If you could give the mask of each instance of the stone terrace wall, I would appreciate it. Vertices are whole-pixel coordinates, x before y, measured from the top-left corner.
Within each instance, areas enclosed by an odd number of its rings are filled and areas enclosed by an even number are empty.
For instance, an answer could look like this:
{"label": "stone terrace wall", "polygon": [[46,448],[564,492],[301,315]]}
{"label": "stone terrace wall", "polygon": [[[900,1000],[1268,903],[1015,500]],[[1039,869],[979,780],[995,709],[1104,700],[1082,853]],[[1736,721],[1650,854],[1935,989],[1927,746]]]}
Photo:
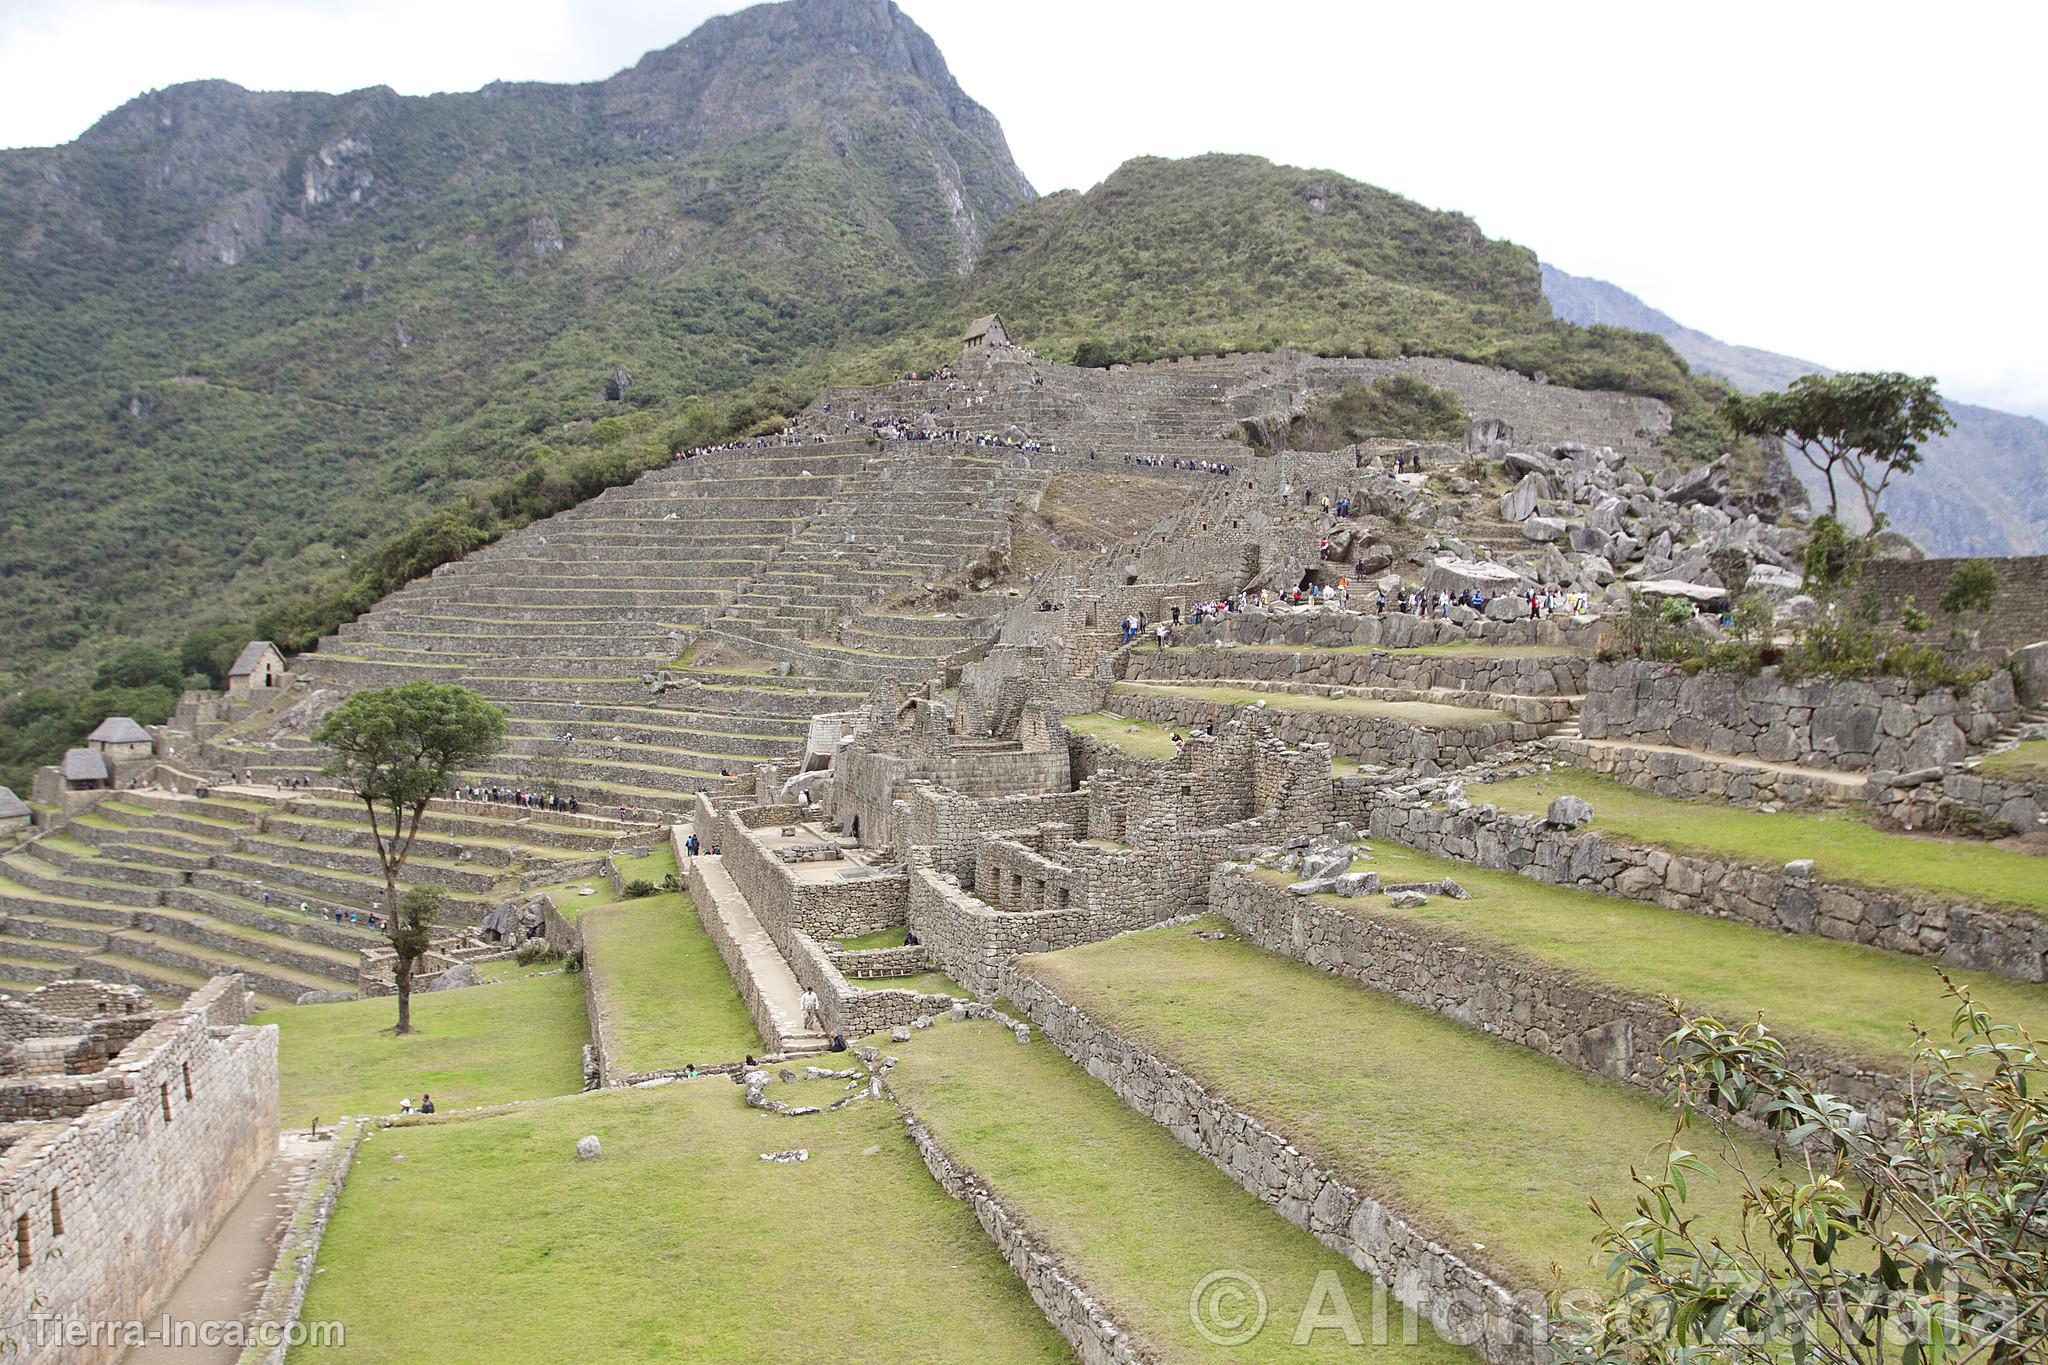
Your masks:
{"label": "stone terrace wall", "polygon": [[1220,641],[1249,646],[1306,646],[1323,649],[1370,646],[1392,649],[1451,644],[1483,646],[1558,646],[1591,654],[1597,645],[1600,626],[1598,619],[1557,616],[1532,620],[1501,621],[1483,618],[1465,624],[1395,612],[1363,612],[1321,607],[1290,611],[1247,610],[1195,628],[1195,641]]}
{"label": "stone terrace wall", "polygon": [[[1373,804],[1371,832],[1443,857],[1516,872],[1554,884],[1580,886],[1659,904],[1671,910],[1740,920],[1770,928],[1868,944],[2029,981],[2048,980],[2048,917],[2028,911],[1944,902],[1903,892],[1816,881],[1809,875],[1778,867],[1758,867],[1614,841],[1595,830],[1565,831],[1548,827],[1541,818],[1504,815],[1484,804],[1461,812],[1384,797]],[[1467,794],[1484,801],[1483,786]]]}
{"label": "stone terrace wall", "polygon": [[1132,681],[1189,682],[1227,681],[1367,687],[1417,694],[1436,694],[1443,700],[1462,704],[1460,693],[1476,694],[1475,705],[1490,705],[1487,696],[1568,697],[1583,693],[1589,660],[1580,655],[1501,657],[1482,654],[1411,656],[1376,649],[1369,652],[1317,653],[1307,649],[1265,650],[1228,647],[1164,653],[1137,651],[1131,657],[1127,677]]}
{"label": "stone terrace wall", "polygon": [[1851,804],[1865,798],[1870,784],[1856,774],[1841,782],[1718,755],[1558,739],[1553,741],[1557,753],[1573,764],[1657,794],[1678,799],[1715,798],[1750,807],[1768,804],[1778,807]]}
{"label": "stone terrace wall", "polygon": [[1455,1255],[1439,1241],[1366,1192],[1346,1184],[1339,1172],[1324,1170],[1286,1138],[1204,1088],[1198,1081],[1103,1027],[1020,968],[1003,972],[1000,991],[1046,1038],[1139,1113],[1156,1122],[1300,1228],[1390,1286],[1396,1298],[1428,1319],[1449,1341],[1473,1346],[1482,1358],[1497,1365],[1527,1365],[1538,1358],[1548,1322],[1539,1293],[1518,1294]]}
{"label": "stone terrace wall", "polygon": [[1144,1359],[1097,1300],[1040,1247],[1035,1237],[992,1187],[953,1157],[930,1133],[893,1089],[888,1092],[905,1114],[907,1133],[936,1183],[952,1197],[968,1205],[996,1249],[1023,1284],[1048,1321],[1073,1348],[1084,1365],[1131,1365]]}
{"label": "stone terrace wall", "polygon": [[[2011,649],[2048,639],[2048,555],[1993,559],[1999,582],[1993,608],[1978,638],[1982,646]],[[1964,560],[1951,558],[1918,560],[1876,560],[1864,566],[1863,584],[1876,592],[1889,616],[1898,617],[1906,597],[1935,618],[1933,636],[1943,636],[1956,623],[1937,606],[1949,577]]]}
{"label": "stone terrace wall", "polygon": [[121,1092],[68,1123],[49,1123],[26,1134],[9,1153],[0,1183],[0,1206],[12,1220],[26,1220],[31,1267],[9,1275],[0,1293],[0,1309],[25,1347],[20,1360],[74,1363],[110,1360],[116,1350],[37,1344],[24,1328],[31,1311],[84,1321],[112,1322],[142,1319],[171,1290],[276,1147],[278,1124],[277,1030],[246,1026],[244,983],[232,976],[214,979],[133,1043],[105,1072],[78,1081],[115,1084]]}
{"label": "stone terrace wall", "polygon": [[908,922],[938,969],[986,1002],[1001,992],[1004,970],[1015,956],[1095,942],[1156,921],[1148,906],[1129,904],[1018,912],[1000,911],[944,880],[928,865],[910,868]]}
{"label": "stone terrace wall", "polygon": [[[1259,713],[1262,720],[1281,739],[1293,747],[1324,743],[1335,754],[1372,764],[1397,765],[1426,777],[1470,767],[1496,749],[1542,737],[1545,727],[1505,717],[1473,725],[1424,727],[1383,715],[1314,711],[1286,711],[1270,705]],[[1187,732],[1213,722],[1220,728],[1243,712],[1243,707],[1179,696],[1118,691],[1110,696],[1109,706],[1121,714]]]}
{"label": "stone terrace wall", "polygon": [[1885,818],[1916,829],[1953,831],[1968,834],[2008,832],[2023,834],[2040,829],[2048,819],[2048,778],[1990,777],[1965,767],[1942,773],[1938,781],[1886,786],[1870,795],[1871,803]]}
{"label": "stone terrace wall", "polygon": [[1580,721],[1584,738],[1656,742],[1725,754],[1852,771],[1906,771],[1944,765],[1983,745],[2021,715],[2010,675],[2000,670],[1961,695],[1941,688],[1918,693],[1905,678],[1817,679],[1797,684],[1784,682],[1774,667],[1753,676],[1707,672],[1691,675],[1659,665],[1635,661],[1596,664],[1590,669]]}
{"label": "stone terrace wall", "polygon": [[[1268,951],[1369,987],[1595,1074],[1651,1090],[1662,1090],[1663,1058],[1658,1047],[1675,1022],[1666,1001],[1627,993],[1501,945],[1477,943],[1437,926],[1390,912],[1375,913],[1370,900],[1341,905],[1299,896],[1240,872],[1219,867],[1212,878],[1211,904],[1252,941]],[[1901,1077],[1849,1068],[1819,1052],[1803,1051],[1793,1039],[1794,1062],[1826,1089],[1877,1115],[1887,1115],[1909,1091]]]}

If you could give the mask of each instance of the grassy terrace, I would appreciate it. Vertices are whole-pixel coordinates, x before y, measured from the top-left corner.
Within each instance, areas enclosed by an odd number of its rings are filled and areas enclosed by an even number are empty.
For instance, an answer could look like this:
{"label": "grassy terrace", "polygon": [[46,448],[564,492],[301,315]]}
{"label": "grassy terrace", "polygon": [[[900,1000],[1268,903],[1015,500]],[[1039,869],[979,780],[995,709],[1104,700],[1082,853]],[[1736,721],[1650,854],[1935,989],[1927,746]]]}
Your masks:
{"label": "grassy terrace", "polygon": [[1979,765],[1980,775],[2002,779],[2035,779],[2048,778],[2048,739],[2023,741],[2009,750],[1985,757]]}
{"label": "grassy terrace", "polygon": [[849,978],[851,984],[859,988],[872,990],[903,989],[927,994],[950,995],[963,999],[972,999],[972,994],[942,972],[928,971],[892,977],[862,978]]}
{"label": "grassy terrace", "polygon": [[[1521,1288],[1597,1284],[1600,1268],[1588,1198],[1624,1217],[1633,1206],[1629,1166],[1655,1160],[1652,1151],[1670,1135],[1670,1119],[1653,1095],[1576,1072],[1550,1059],[1235,940],[1200,940],[1185,926],[1170,926],[1022,961],[1024,969],[1097,1020],[1193,1076],[1208,1090],[1267,1123],[1317,1160],[1425,1227],[1449,1247]],[[1693,1210],[1712,1231],[1732,1231],[1736,1196],[1727,1182],[1695,1182]],[[1701,1130],[1690,1145],[1710,1150],[1714,1139]],[[1768,1164],[1768,1153],[1751,1147],[1745,1159]]]}
{"label": "grassy terrace", "polygon": [[1624,839],[1766,867],[1809,857],[1823,879],[2048,911],[2048,860],[1998,847],[1884,832],[1848,814],[1832,812],[1783,812],[1768,814],[1712,800],[1688,801],[1657,796],[1605,777],[1573,769],[1560,770],[1471,789],[1467,796],[1476,803],[1490,802],[1513,814],[1542,815],[1553,798],[1571,793],[1588,799],[1596,810],[1592,829]]}
{"label": "grassy terrace", "polygon": [[1112,694],[1162,697],[1245,707],[1261,702],[1276,711],[1379,717],[1421,726],[1442,727],[1472,726],[1509,719],[1502,711],[1410,701],[1395,701],[1349,696],[1329,696],[1247,686],[1170,685],[1123,681],[1112,686]]}
{"label": "grassy terrace", "polygon": [[904,944],[908,928],[898,925],[865,935],[839,940],[838,947],[851,951],[898,947]]}
{"label": "grassy terrace", "polygon": [[394,998],[376,998],[272,1009],[256,1015],[253,1022],[276,1024],[280,1029],[281,1117],[287,1127],[303,1126],[316,1114],[324,1124],[341,1115],[395,1113],[402,1098],[430,1092],[442,1111],[578,1092],[582,1085],[581,1050],[588,1037],[581,976],[557,972],[496,985],[414,996],[412,1011],[414,1033],[401,1039],[391,1032],[397,1012]]}
{"label": "grassy terrace", "polygon": [[[994,1365],[1067,1359],[1067,1352],[966,1210],[931,1182],[890,1105],[866,1102],[796,1122],[746,1110],[740,1091],[720,1078],[383,1131],[360,1153],[323,1244],[305,1312],[347,1324],[344,1349],[294,1351],[292,1361],[416,1362],[429,1342],[433,1359],[446,1362],[948,1360],[969,1354]],[[575,1162],[572,1147],[586,1133],[602,1140],[600,1161]],[[810,1155],[804,1163],[767,1163],[760,1154],[802,1146]],[[822,1086],[790,1088],[806,1103],[822,1103],[840,1093]],[[832,1275],[823,1297],[802,1289]]]}
{"label": "grassy terrace", "polygon": [[[1041,1039],[1020,1050],[1009,1033],[990,1023],[947,1023],[889,1049],[901,1059],[888,1079],[899,1097],[955,1159],[989,1180],[1058,1261],[1080,1280],[1155,1359],[1236,1361],[1398,1358],[1416,1365],[1472,1361],[1470,1353],[1446,1345],[1422,1326],[1417,1346],[1402,1345],[1400,1310],[1392,1304],[1391,1345],[1351,1347],[1338,1331],[1321,1331],[1299,1348],[1289,1340],[1319,1272],[1333,1272],[1360,1326],[1369,1330],[1376,1286],[1370,1278],[1293,1226],[1159,1126],[1128,1108],[1113,1093]],[[1266,1328],[1242,1346],[1218,1347],[1194,1331],[1188,1304],[1197,1279],[1225,1266],[1254,1277],[1269,1298]]]}
{"label": "grassy terrace", "polygon": [[[1437,896],[1417,910],[1396,910],[1383,897],[1315,899],[1362,916],[1404,920],[1444,929],[1477,946],[1502,945],[1639,996],[1678,997],[1690,1010],[1742,1021],[1761,1013],[1769,1026],[1813,1049],[1898,1074],[1906,1070],[1913,1022],[1943,1035],[1951,1008],[1934,965],[1883,950],[1809,936],[1787,935],[1733,921],[1677,913],[1657,906],[1435,858],[1395,844],[1380,842],[1358,868],[1377,870],[1387,882],[1455,878],[1471,895],[1465,902]],[[1946,969],[2001,1021],[2026,1025],[2037,1037],[2048,1036],[2048,987],[1975,972]],[[1260,873],[1265,880],[1285,884],[1285,873]]]}
{"label": "grassy terrace", "polygon": [[1063,722],[1069,730],[1112,745],[1136,757],[1152,759],[1170,759],[1175,755],[1170,730],[1151,722],[1134,719],[1108,712],[1094,712],[1064,717]]}
{"label": "grassy terrace", "polygon": [[688,895],[672,894],[641,898],[586,910],[580,921],[594,1002],[612,1062],[632,1073],[732,1061],[763,1050],[763,1044],[714,944],[703,929]]}

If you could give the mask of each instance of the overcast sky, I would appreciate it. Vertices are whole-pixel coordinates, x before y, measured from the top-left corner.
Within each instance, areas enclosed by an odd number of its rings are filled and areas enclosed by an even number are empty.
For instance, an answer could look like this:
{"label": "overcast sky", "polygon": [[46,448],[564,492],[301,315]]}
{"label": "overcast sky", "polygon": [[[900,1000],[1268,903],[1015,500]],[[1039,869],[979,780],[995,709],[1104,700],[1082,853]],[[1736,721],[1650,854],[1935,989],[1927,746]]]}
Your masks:
{"label": "overcast sky", "polygon": [[[1724,338],[1847,368],[1893,368],[1938,375],[1950,397],[2048,416],[2048,271],[2040,255],[2048,198],[2042,175],[2041,53],[2048,48],[2048,4],[1731,3],[1702,6],[1403,0],[1028,0],[899,0],[938,43],[964,88],[999,117],[1019,165],[1040,191],[1092,186],[1128,156],[1232,151],[1340,171],[1437,207],[1459,209],[1567,271],[1611,280],[1685,323]],[[72,139],[104,112],[145,89],[210,76],[256,88],[341,90],[382,83],[409,94],[473,89],[492,79],[600,79],[735,4],[680,0],[0,0],[0,146],[48,145]]]}

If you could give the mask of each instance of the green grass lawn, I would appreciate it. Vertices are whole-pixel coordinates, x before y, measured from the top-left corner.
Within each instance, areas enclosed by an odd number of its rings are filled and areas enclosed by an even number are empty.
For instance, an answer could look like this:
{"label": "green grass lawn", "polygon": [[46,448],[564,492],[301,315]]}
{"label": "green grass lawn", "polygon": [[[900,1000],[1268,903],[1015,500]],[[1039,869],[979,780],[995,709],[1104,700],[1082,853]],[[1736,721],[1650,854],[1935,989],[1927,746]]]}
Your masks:
{"label": "green grass lawn", "polygon": [[1152,722],[1133,719],[1108,712],[1096,712],[1063,717],[1063,724],[1071,731],[1112,745],[1135,757],[1153,759],[1172,759],[1176,753],[1169,730]]}
{"label": "green grass lawn", "polygon": [[1349,696],[1331,696],[1264,689],[1251,686],[1172,685],[1122,681],[1113,685],[1112,694],[1159,696],[1243,707],[1263,701],[1268,708],[1281,711],[1381,717],[1420,726],[1443,727],[1472,726],[1509,719],[1503,711],[1411,701],[1397,701]]}
{"label": "green grass lawn", "polygon": [[1592,829],[1626,839],[1769,867],[1811,857],[1819,878],[2048,911],[2048,860],[1979,843],[1952,842],[1881,831],[1850,814],[1830,811],[1791,811],[1768,814],[1714,800],[1682,800],[1658,796],[1603,776],[1563,767],[1549,772],[1468,789],[1468,798],[1476,803],[1491,802],[1510,814],[1542,815],[1553,798],[1571,793],[1588,799],[1595,809]]}
{"label": "green grass lawn", "polygon": [[907,926],[894,926],[865,935],[839,940],[839,947],[848,951],[869,950],[902,946],[907,932]]}
{"label": "green grass lawn", "polygon": [[[1069,1355],[966,1209],[931,1182],[890,1104],[864,1101],[835,1114],[790,1121],[745,1109],[740,1089],[719,1078],[557,1102],[512,1112],[389,1129],[368,1140],[357,1156],[322,1246],[305,1310],[308,1320],[339,1321],[347,1333],[342,1348],[294,1350],[292,1361],[401,1362],[723,1361],[1058,1362]],[[599,1161],[575,1161],[573,1144],[590,1134],[604,1144]],[[810,1154],[801,1164],[766,1163],[760,1154],[802,1147]]]}
{"label": "green grass lawn", "polygon": [[588,911],[581,920],[587,970],[591,972],[594,997],[611,1062],[633,1073],[733,1061],[763,1050],[762,1042],[713,942],[705,932],[687,895],[672,894],[637,899]]}
{"label": "green grass lawn", "polygon": [[[888,1076],[894,1091],[954,1157],[991,1183],[1052,1255],[1100,1299],[1113,1318],[1143,1341],[1151,1358],[1164,1360],[1287,1361],[1400,1359],[1418,1365],[1473,1361],[1471,1353],[1446,1345],[1420,1323],[1416,1346],[1403,1345],[1402,1310],[1387,1297],[1392,1345],[1351,1347],[1338,1330],[1319,1331],[1299,1348],[1290,1341],[1319,1273],[1335,1274],[1345,1302],[1371,1341],[1376,1283],[1292,1225],[1158,1125],[1136,1113],[1042,1038],[1022,1048],[994,1022],[947,1023],[888,1048],[900,1061]],[[1267,1325],[1244,1345],[1222,1348],[1195,1331],[1188,1303],[1199,1279],[1218,1268],[1250,1275],[1268,1297]]]}
{"label": "green grass lawn", "polygon": [[2048,739],[2023,741],[2011,749],[1984,757],[1977,767],[1982,776],[2004,779],[2037,779],[2048,777]]}
{"label": "green grass lawn", "polygon": [[431,1093],[441,1111],[578,1092],[583,1084],[581,1051],[588,1038],[581,976],[563,973],[496,985],[414,995],[412,1007],[413,1034],[395,1037],[396,1001],[390,997],[277,1008],[255,1015],[253,1022],[276,1024],[280,1029],[281,1117],[286,1127],[304,1126],[316,1114],[325,1124],[340,1115],[394,1113],[401,1098]]}
{"label": "green grass lawn", "polygon": [[665,832],[652,843],[648,854],[638,858],[616,856],[610,859],[623,886],[641,879],[658,887],[666,877],[677,874],[678,868],[673,847]]}
{"label": "green grass lawn", "polygon": [[[1392,882],[1455,878],[1471,895],[1466,901],[1437,896],[1417,910],[1396,910],[1383,897],[1315,898],[1351,912],[1439,926],[1476,943],[1500,943],[1639,996],[1678,997],[1688,1009],[1735,1021],[1763,1015],[1767,1025],[1820,1052],[1904,1075],[1912,1046],[1911,1022],[1944,1037],[1952,1008],[1933,963],[1861,945],[1774,931],[1447,861],[1387,842],[1375,842],[1373,854],[1355,865]],[[2000,1021],[2025,1025],[2038,1037],[2048,1035],[2048,986],[1945,967]],[[1285,873],[1260,874],[1282,884]]]}
{"label": "green grass lawn", "polygon": [[[1601,1265],[1589,1197],[1624,1219],[1634,1207],[1629,1167],[1656,1162],[1655,1149],[1670,1136],[1671,1118],[1649,1093],[1604,1080],[1237,940],[1201,940],[1186,926],[1169,926],[1021,961],[1022,967],[1100,1022],[1129,1037],[1267,1124],[1344,1178],[1415,1220],[1458,1253],[1521,1288],[1598,1285]],[[1736,1196],[1731,1183],[1695,1182],[1693,1210],[1710,1230],[1733,1232]],[[1698,1151],[1716,1146],[1710,1131],[1696,1130],[1689,1145]],[[1746,1159],[1768,1164],[1768,1154],[1750,1147]],[[1225,927],[1218,917],[1194,927]]]}

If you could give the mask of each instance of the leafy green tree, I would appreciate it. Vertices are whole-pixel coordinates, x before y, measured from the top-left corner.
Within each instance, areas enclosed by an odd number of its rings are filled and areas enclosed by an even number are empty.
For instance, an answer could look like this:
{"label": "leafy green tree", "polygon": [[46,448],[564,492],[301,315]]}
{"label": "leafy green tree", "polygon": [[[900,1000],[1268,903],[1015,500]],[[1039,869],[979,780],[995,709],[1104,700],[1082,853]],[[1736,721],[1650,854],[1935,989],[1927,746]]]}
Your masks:
{"label": "leafy green tree", "polygon": [[1840,517],[1837,477],[1847,478],[1860,496],[1873,536],[1883,525],[1878,504],[1893,477],[1910,474],[1921,462],[1921,444],[1952,429],[1953,423],[1932,377],[1916,378],[1900,373],[1848,372],[1829,376],[1801,375],[1785,391],[1727,397],[1721,409],[1725,422],[1739,437],[1781,439],[1824,477],[1829,495],[1828,515]]}
{"label": "leafy green tree", "polygon": [[1809,530],[1803,566],[1803,585],[1808,591],[1825,600],[1832,600],[1860,577],[1864,545],[1850,536],[1845,525],[1832,514],[1824,514],[1815,519]]}
{"label": "leafy green tree", "polygon": [[1989,560],[1975,557],[1960,564],[1951,572],[1939,601],[1940,607],[1957,621],[1958,625],[1968,622],[1979,628],[1993,608],[1997,594],[1998,580],[1995,568]]}
{"label": "leafy green tree", "polygon": [[471,690],[456,685],[421,682],[354,693],[331,712],[313,737],[335,755],[322,771],[339,779],[366,806],[385,882],[398,1002],[397,1034],[409,1033],[412,971],[426,947],[425,933],[404,913],[397,884],[430,802],[448,787],[452,776],[497,752],[505,739],[505,713]]}
{"label": "leafy green tree", "polygon": [[[1613,1294],[1598,1305],[1562,1305],[1554,1357],[1586,1365],[2005,1365],[2048,1359],[2048,1059],[2025,1030],[1993,1022],[1964,989],[1949,983],[1955,1005],[1948,1046],[1918,1035],[1914,1081],[1902,1115],[1879,1125],[1793,1068],[1782,1043],[1757,1023],[1731,1028],[1711,1018],[1682,1019],[1665,1044],[1678,1120],[1661,1175],[1639,1176],[1634,1217],[1618,1225],[1599,1208]],[[1703,1115],[1723,1130],[1736,1112],[1763,1122],[1784,1144],[1773,1170],[1752,1170],[1729,1158],[1743,1195],[1741,1230],[1732,1237],[1706,1232],[1687,1211],[1689,1182],[1718,1172],[1683,1144],[1688,1126]]]}
{"label": "leafy green tree", "polygon": [[180,665],[186,674],[203,674],[216,690],[225,686],[227,672],[243,647],[257,637],[247,625],[224,624],[206,627],[189,633],[180,644],[179,655]]}
{"label": "leafy green tree", "polygon": [[166,650],[146,645],[132,645],[123,648],[95,671],[94,689],[137,688],[155,685],[166,687],[175,693],[182,687],[185,671],[178,658]]}

